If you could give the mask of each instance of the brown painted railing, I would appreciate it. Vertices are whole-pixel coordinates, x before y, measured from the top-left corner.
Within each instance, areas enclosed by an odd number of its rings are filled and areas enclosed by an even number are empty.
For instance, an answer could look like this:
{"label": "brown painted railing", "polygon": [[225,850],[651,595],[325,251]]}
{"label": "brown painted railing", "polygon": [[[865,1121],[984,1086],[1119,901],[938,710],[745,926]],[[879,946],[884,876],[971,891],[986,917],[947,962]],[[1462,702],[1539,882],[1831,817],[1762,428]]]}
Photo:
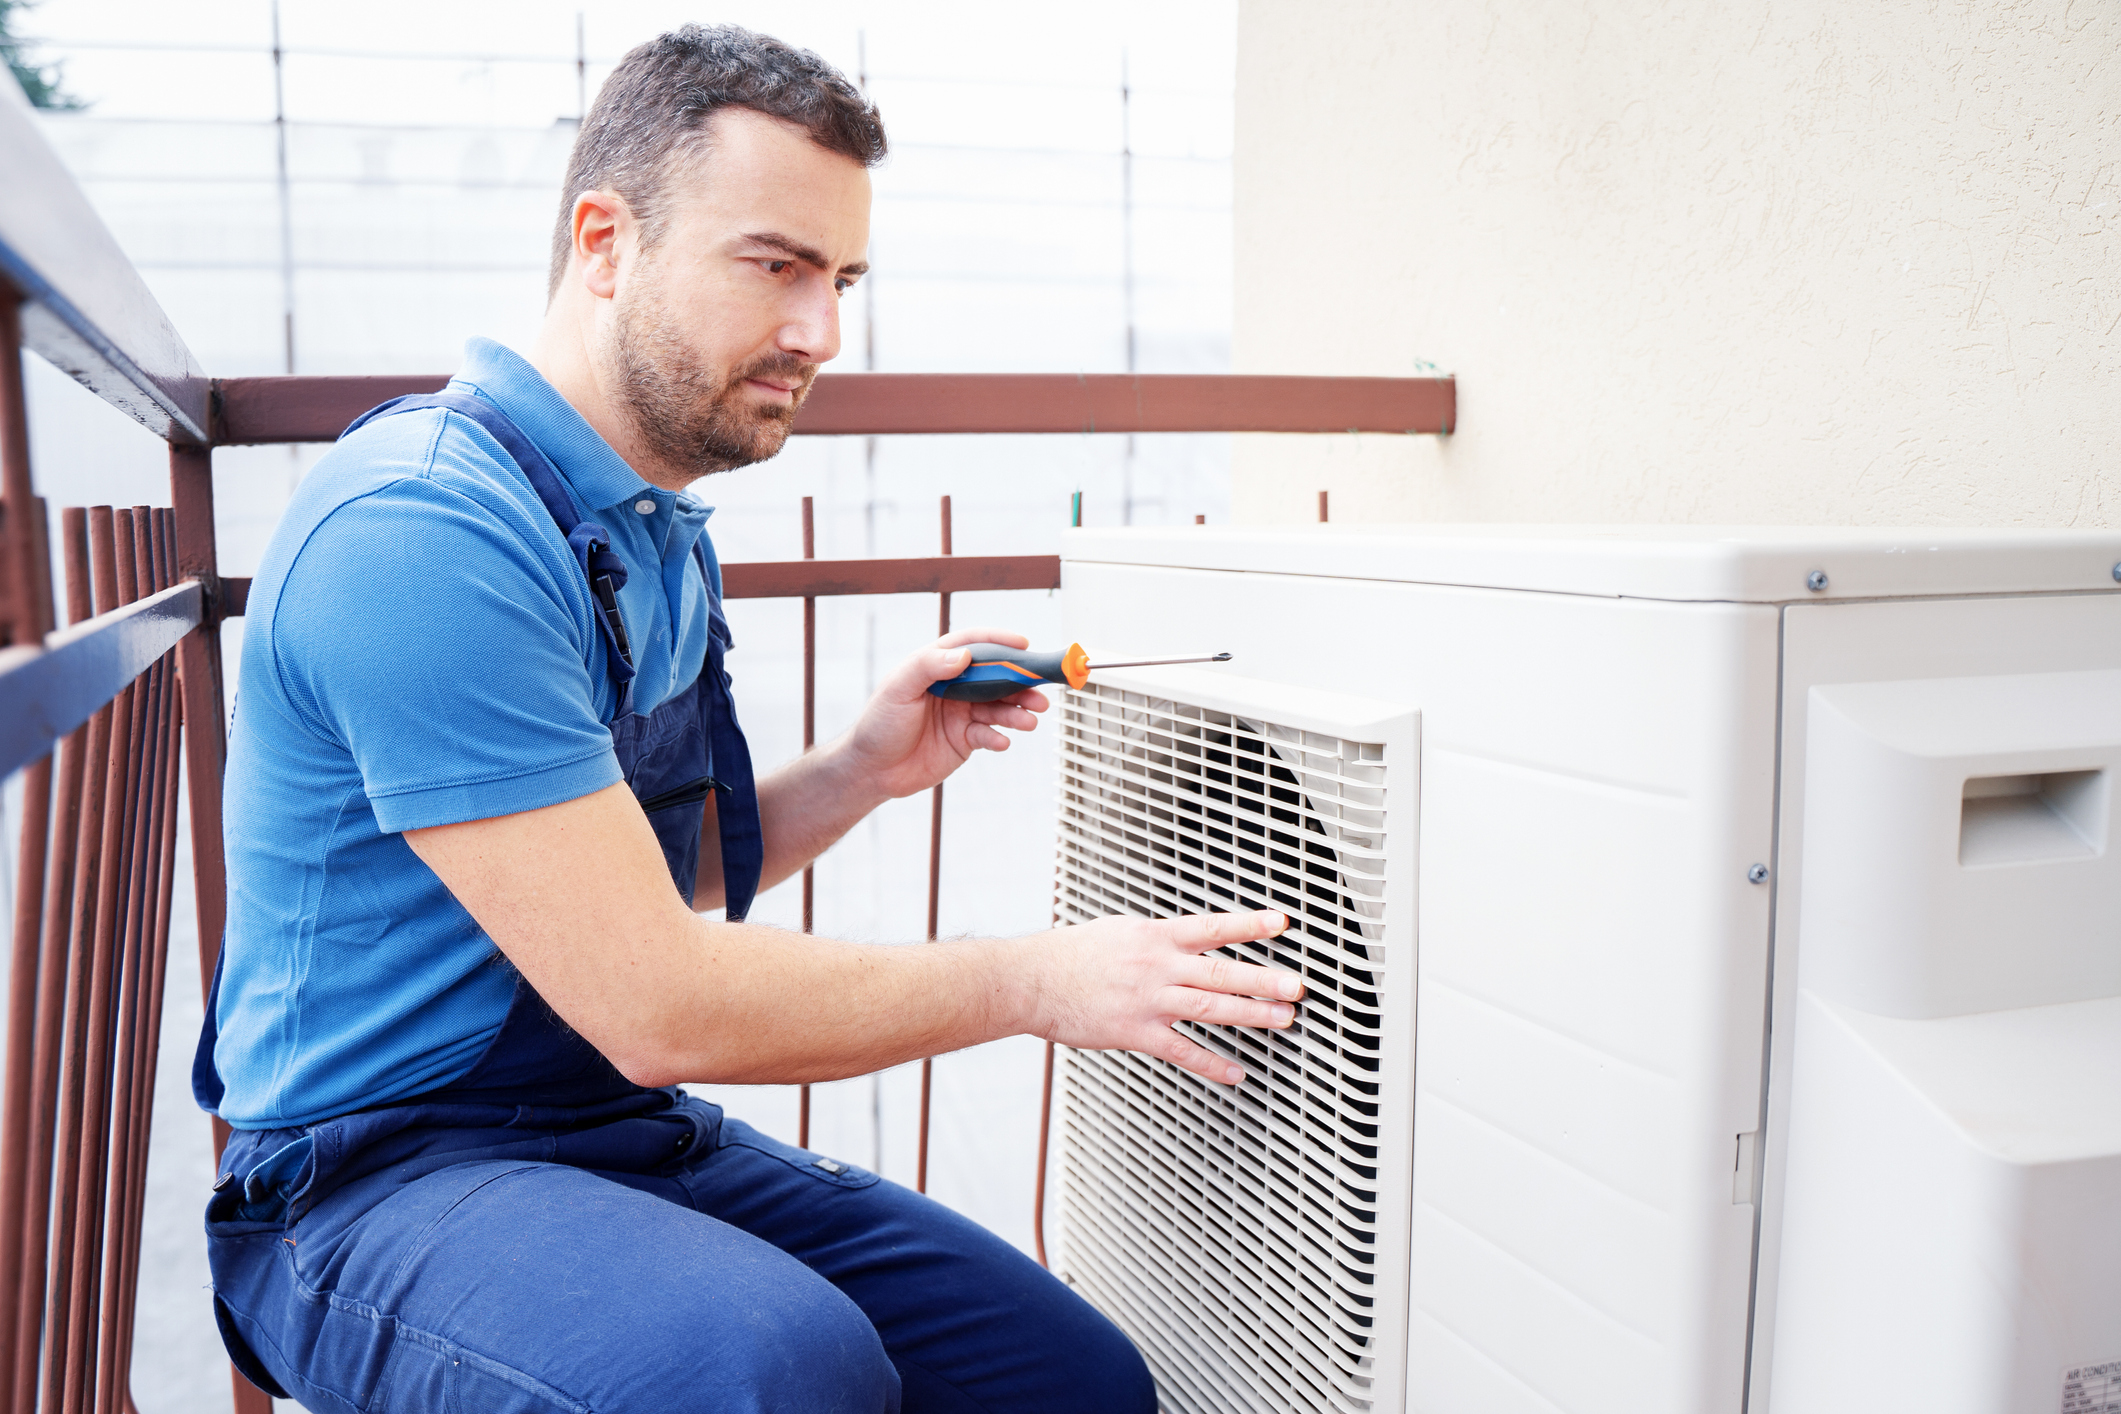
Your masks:
{"label": "brown painted railing", "polygon": [[[127,1414],[146,1166],[170,931],[179,773],[188,794],[201,990],[210,979],[227,911],[221,806],[225,716],[218,625],[246,609],[250,581],[218,576],[210,446],[331,440],[358,412],[396,395],[438,388],[442,377],[208,379],[33,123],[19,107],[0,104],[0,775],[22,772],[23,818],[9,966],[4,1090],[0,1088],[0,1414]],[[1172,375],[847,374],[821,376],[795,426],[800,434],[1230,431],[1449,433],[1457,417],[1452,380]],[[49,522],[31,474],[20,354],[34,350],[170,443],[170,507],[65,509],[59,533],[69,627],[55,632]],[[840,594],[935,593],[945,633],[954,592],[1058,587],[1057,556],[953,556],[948,497],[943,498],[937,558],[816,561],[811,504],[803,501],[803,560],[724,566],[727,596],[804,599],[804,747],[815,740],[815,599]],[[939,909],[942,791],[932,801],[926,935],[935,937]],[[1052,1049],[1048,1047],[1033,1223],[1041,1259]],[[238,1414],[270,1414],[267,1397],[234,1375]],[[917,1185],[926,1188],[929,1070],[924,1062]],[[814,875],[803,872],[802,928],[812,926]],[[807,1143],[807,1086],[798,1121]]]}
{"label": "brown painted railing", "polygon": [[[173,888],[179,711],[173,655],[165,652],[65,739],[59,751],[56,829],[51,820],[53,774],[50,756],[32,765],[26,783],[11,986],[4,1171],[0,1171],[0,1271],[17,1277],[0,1296],[0,1339],[6,1340],[5,1393],[16,1410],[38,1407],[38,1347],[43,1344],[42,1408],[107,1408],[129,1369],[149,1128]],[[65,511],[63,538],[70,617],[78,623],[171,589],[176,567],[173,516],[164,509]]]}
{"label": "brown painted railing", "polygon": [[[1455,380],[1448,378],[1406,378],[1169,374],[1003,374],[832,373],[819,375],[792,428],[798,434],[1281,432],[1450,433],[1456,422]],[[390,398],[441,389],[446,375],[382,377],[267,377],[215,380],[212,395],[214,439],[218,445],[332,441],[356,416]]]}

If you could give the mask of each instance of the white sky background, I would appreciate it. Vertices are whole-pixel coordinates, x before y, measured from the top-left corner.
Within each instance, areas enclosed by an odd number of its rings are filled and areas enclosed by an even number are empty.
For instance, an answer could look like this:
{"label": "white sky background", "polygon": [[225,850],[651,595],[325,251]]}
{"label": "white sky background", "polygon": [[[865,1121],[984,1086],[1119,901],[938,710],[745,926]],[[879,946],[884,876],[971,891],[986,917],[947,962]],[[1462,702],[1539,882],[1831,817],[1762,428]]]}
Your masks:
{"label": "white sky background", "polygon": [[[582,13],[591,94],[624,49],[686,20],[740,22],[817,50],[853,75],[863,59],[894,150],[877,174],[870,288],[847,299],[842,369],[863,367],[874,310],[874,366],[888,370],[1122,371],[1126,365],[1120,85],[1123,57],[1132,91],[1134,312],[1141,371],[1228,371],[1233,2],[1044,5],[821,2],[800,7],[470,0],[283,1],[297,372],[448,372],[471,333],[524,345],[542,308],[548,230],[577,109],[576,15]],[[281,246],[268,0],[44,0],[18,28],[52,41],[35,57],[63,59],[65,87],[93,106],[45,127],[210,374],[283,372]],[[1086,437],[879,438],[799,438],[775,461],[700,485],[725,560],[799,554],[799,497],[817,497],[820,556],[923,554],[936,550],[937,496],[952,495],[959,553],[1050,553],[1078,488],[1090,523],[1223,520],[1228,502],[1226,438]],[[175,985],[162,1057],[137,1388],[145,1414],[226,1407],[226,1386],[205,1304],[198,1227],[206,1137],[185,1093],[196,1001]],[[942,931],[1019,933],[1044,926],[1050,910],[1054,757],[1050,732],[966,770],[947,790]],[[1040,1047],[1019,1040],[938,1062],[931,1191],[1028,1246]],[[32,369],[32,435],[40,488],[55,505],[168,501],[161,445],[40,364]],[[818,871],[819,931],[886,941],[917,938],[923,925],[928,809],[925,797],[889,806],[824,859]],[[819,732],[827,740],[852,718],[877,671],[934,632],[935,600],[911,596],[820,605]],[[762,767],[799,748],[800,609],[790,603],[734,604],[739,702]],[[813,1145],[910,1182],[916,1081],[913,1069],[818,1089]],[[257,448],[215,454],[224,572],[249,574],[289,491],[322,449]],[[1043,642],[1059,631],[1056,601],[1023,594],[957,597],[957,623],[1006,623]],[[737,1113],[793,1139],[793,1092],[723,1095]],[[755,919],[793,925],[794,885],[763,898]],[[1090,645],[1104,654],[1181,650],[1145,627],[1141,643]]]}
{"label": "white sky background", "polygon": [[[799,6],[734,3],[711,7],[640,0],[584,5],[571,0],[372,0],[360,5],[283,0],[281,42],[291,50],[341,50],[424,61],[425,78],[399,71],[391,108],[378,110],[374,68],[355,59],[300,59],[302,80],[289,86],[289,117],[310,121],[541,124],[576,113],[577,15],[583,20],[592,94],[613,61],[634,44],[685,22],[743,24],[817,51],[853,76],[864,33],[870,75],[896,138],[990,147],[1052,146],[1102,151],[1117,149],[1117,111],[1040,115],[1026,93],[1036,85],[1071,91],[1118,84],[1123,51],[1135,85],[1148,94],[1211,100],[1207,113],[1170,111],[1158,136],[1138,127],[1137,147],[1174,155],[1227,156],[1229,95],[1235,43],[1234,6],[1209,0],[1078,0],[1064,11],[1029,4],[818,0]],[[181,79],[151,54],[91,51],[104,44],[269,48],[272,7],[263,0],[42,0],[19,29],[53,41],[46,55],[64,56],[69,90],[94,100],[99,116],[271,119],[270,71],[237,55],[188,60]],[[988,90],[971,114],[947,97],[911,102],[881,85],[919,83]],[[509,59],[563,61],[563,70],[507,63]]]}

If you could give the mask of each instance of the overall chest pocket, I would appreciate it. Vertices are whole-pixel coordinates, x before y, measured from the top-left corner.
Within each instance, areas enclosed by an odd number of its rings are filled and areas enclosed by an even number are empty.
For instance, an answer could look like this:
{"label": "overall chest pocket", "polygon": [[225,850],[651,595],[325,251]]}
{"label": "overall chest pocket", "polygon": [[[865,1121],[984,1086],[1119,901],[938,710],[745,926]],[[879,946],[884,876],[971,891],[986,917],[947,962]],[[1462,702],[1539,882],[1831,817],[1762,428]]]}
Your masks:
{"label": "overall chest pocket", "polygon": [[696,810],[700,809],[718,784],[711,775],[701,775],[696,780],[640,798],[640,804],[643,812],[653,817],[662,812],[683,807],[692,807]]}

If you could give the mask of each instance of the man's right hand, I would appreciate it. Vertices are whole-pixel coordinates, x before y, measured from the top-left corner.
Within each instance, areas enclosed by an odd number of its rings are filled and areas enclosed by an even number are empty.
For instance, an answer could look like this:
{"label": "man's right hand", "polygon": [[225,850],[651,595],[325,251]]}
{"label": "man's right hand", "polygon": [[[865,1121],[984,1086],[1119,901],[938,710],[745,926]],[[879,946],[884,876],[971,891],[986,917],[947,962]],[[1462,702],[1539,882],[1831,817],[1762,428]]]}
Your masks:
{"label": "man's right hand", "polygon": [[1211,1081],[1234,1084],[1244,1079],[1243,1070],[1190,1040],[1174,1028],[1177,1021],[1269,1028],[1289,1027],[1304,987],[1297,974],[1203,954],[1226,945],[1273,937],[1286,929],[1289,920],[1277,911],[1247,911],[1157,920],[1117,917],[1055,930],[1028,941],[1036,954],[1034,1019],[1026,1029],[1049,1040],[1085,1049],[1127,1049],[1167,1060]]}

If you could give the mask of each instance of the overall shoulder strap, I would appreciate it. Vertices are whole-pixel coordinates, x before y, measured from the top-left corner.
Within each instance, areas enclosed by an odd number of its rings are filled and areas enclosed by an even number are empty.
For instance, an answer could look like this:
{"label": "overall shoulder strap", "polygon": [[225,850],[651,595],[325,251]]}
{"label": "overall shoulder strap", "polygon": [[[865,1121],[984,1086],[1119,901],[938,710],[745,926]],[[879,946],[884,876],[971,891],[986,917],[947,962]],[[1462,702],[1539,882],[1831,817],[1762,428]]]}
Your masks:
{"label": "overall shoulder strap", "polygon": [[627,583],[628,571],[623,561],[610,548],[610,536],[602,526],[584,517],[552,462],[498,406],[473,394],[444,391],[436,394],[412,395],[388,401],[361,415],[342,432],[341,439],[380,417],[427,408],[441,408],[472,420],[489,433],[525,475],[580,564],[598,607],[598,619],[607,642],[609,667],[624,696],[631,698],[627,685],[635,675],[630,643],[615,593]]}
{"label": "overall shoulder strap", "polygon": [[695,542],[695,558],[704,579],[709,609],[709,628],[706,660],[702,665],[698,690],[705,700],[711,777],[718,788],[716,821],[721,850],[726,916],[731,921],[743,920],[755,897],[763,870],[763,840],[760,808],[749,746],[736,715],[731,680],[725,666],[725,655],[732,642],[722,609],[718,578],[703,547]]}

